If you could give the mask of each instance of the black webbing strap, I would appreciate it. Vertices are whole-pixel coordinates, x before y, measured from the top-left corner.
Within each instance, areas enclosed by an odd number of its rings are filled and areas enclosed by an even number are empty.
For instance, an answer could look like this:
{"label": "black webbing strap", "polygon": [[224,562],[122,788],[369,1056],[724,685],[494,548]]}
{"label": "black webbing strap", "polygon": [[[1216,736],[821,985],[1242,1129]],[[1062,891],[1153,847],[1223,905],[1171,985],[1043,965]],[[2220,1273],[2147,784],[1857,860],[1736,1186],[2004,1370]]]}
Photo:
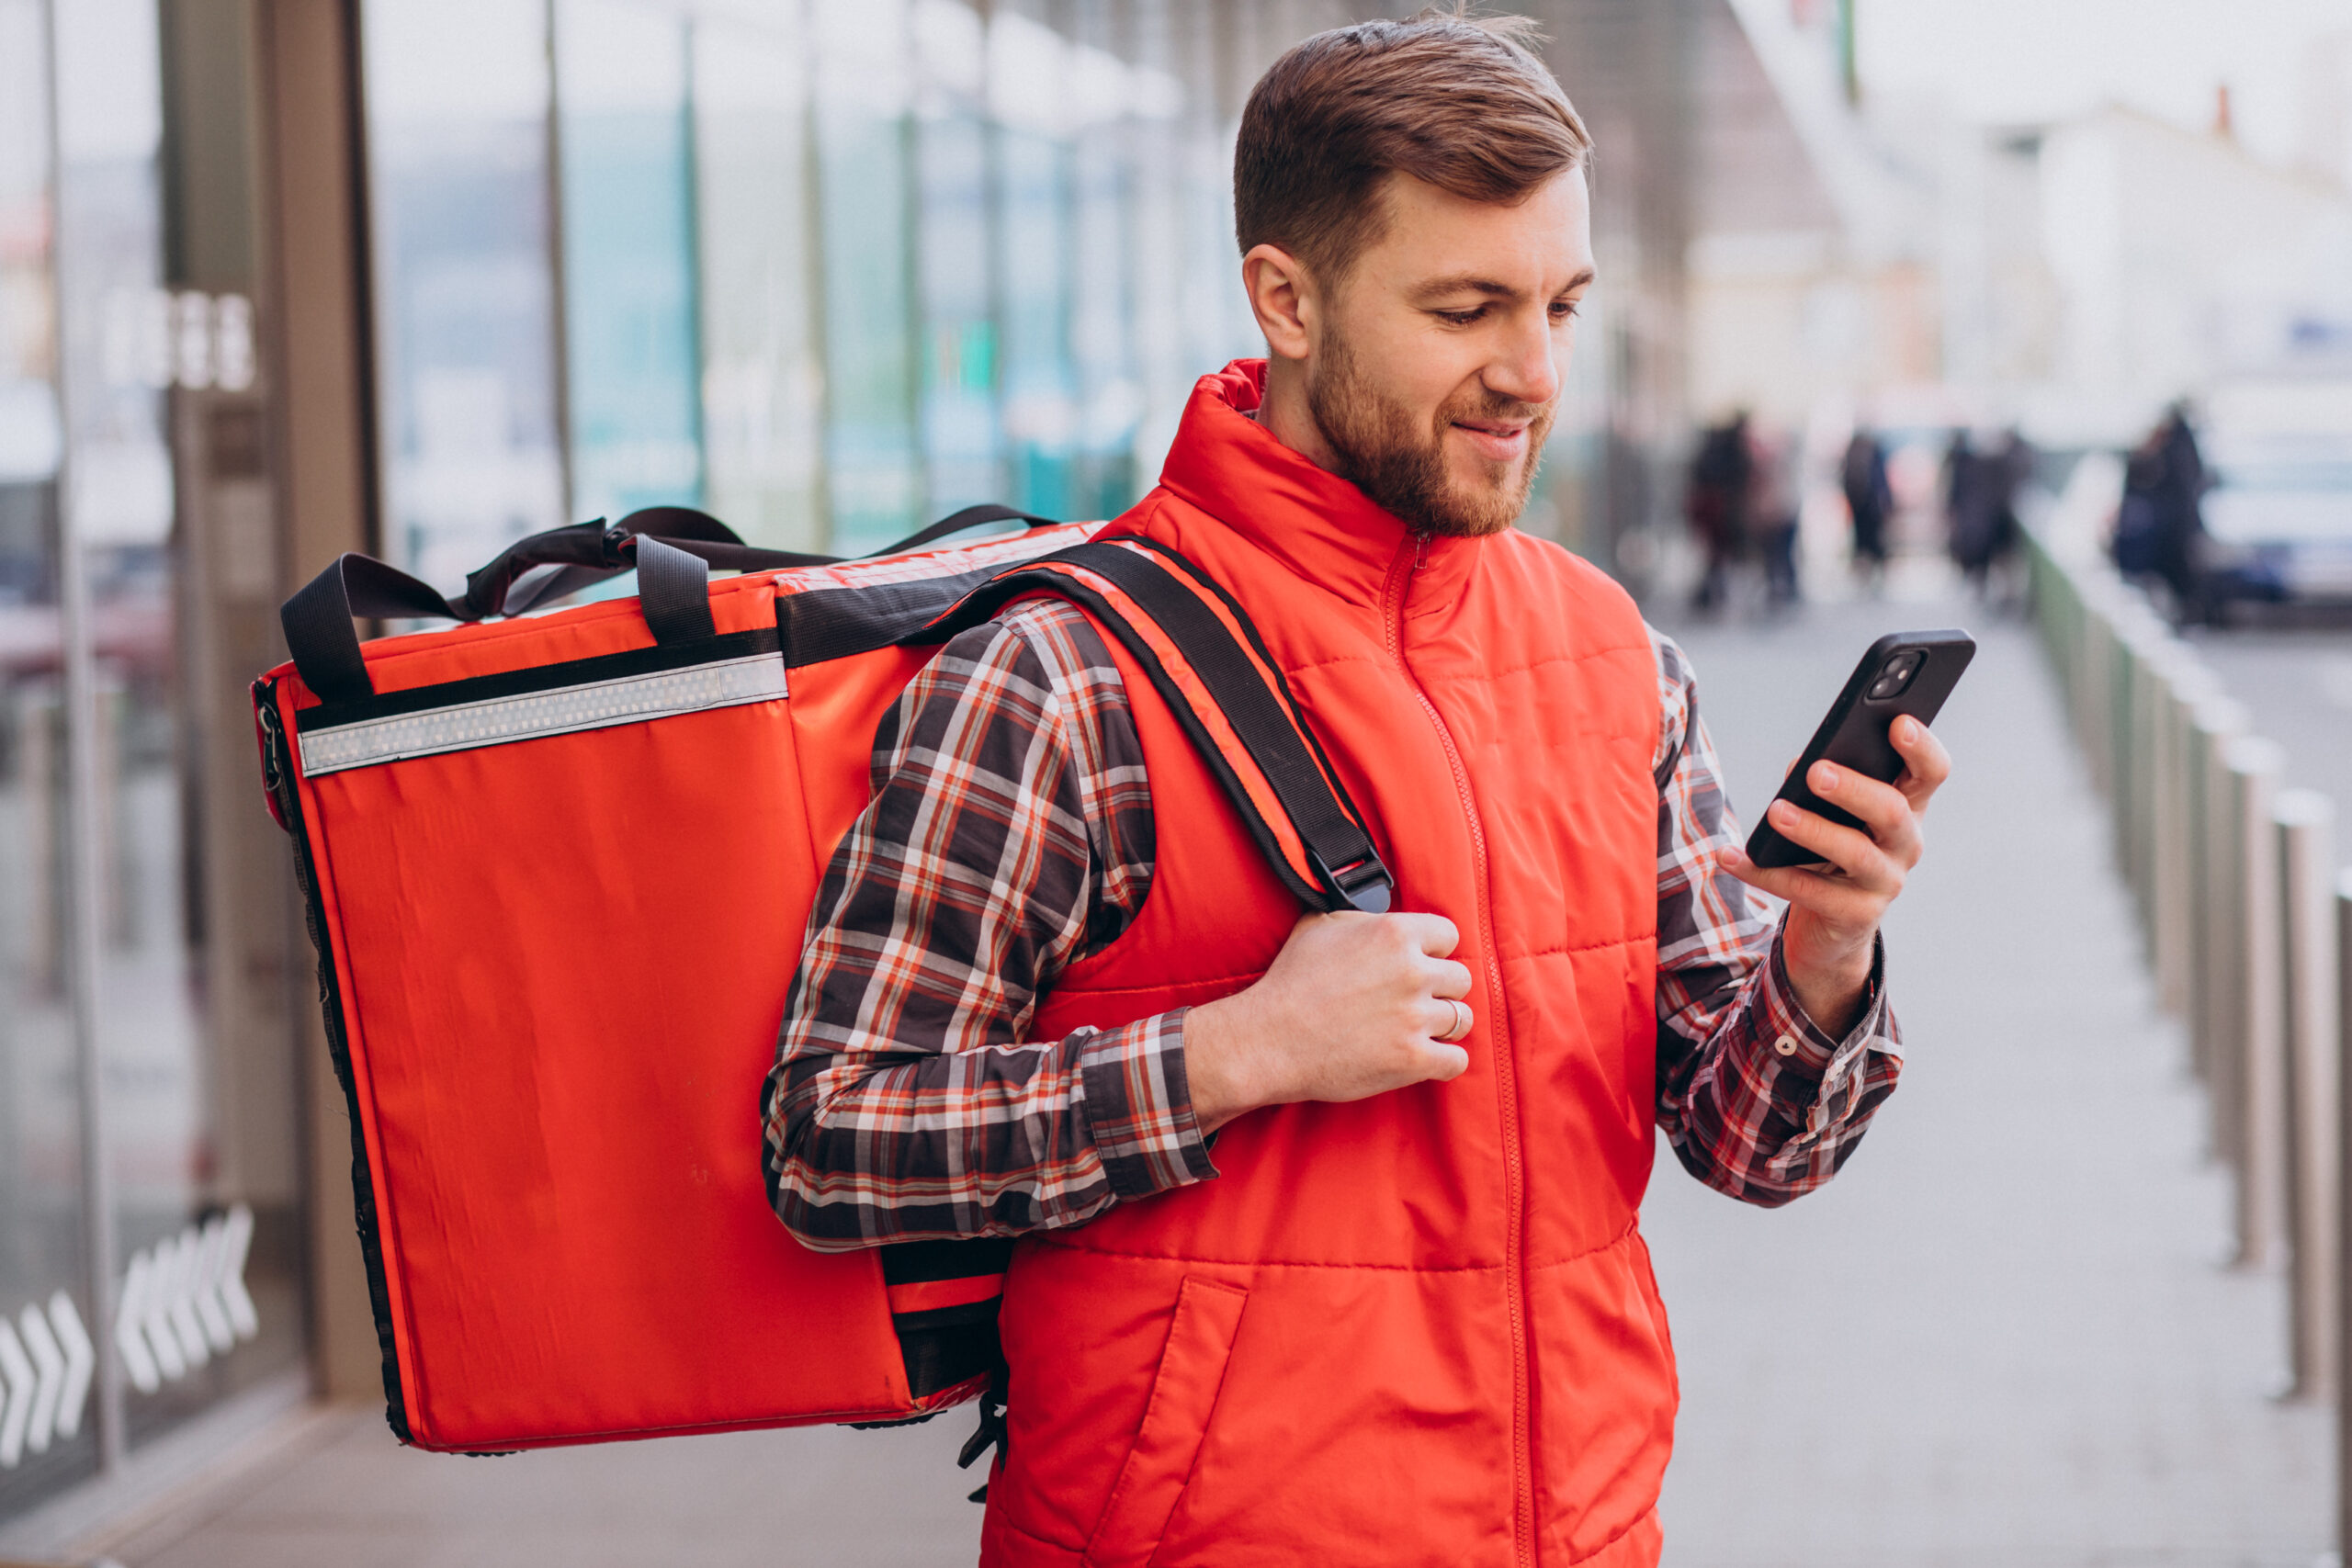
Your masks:
{"label": "black webbing strap", "polygon": [[355,617],[470,618],[421,580],[364,555],[345,552],[283,604],[280,617],[291,656],[305,684],[325,703],[363,699],[373,694],[355,625]]}
{"label": "black webbing strap", "polygon": [[995,503],[983,503],[964,508],[872,554],[878,556],[897,554],[921,547],[969,528],[994,522],[1020,521],[1027,527],[1057,526],[1059,522]]}
{"label": "black webbing strap", "polygon": [[664,646],[718,635],[708,599],[709,565],[703,559],[650,536],[638,537],[634,551],[641,611],[658,643]]}
{"label": "black webbing strap", "polygon": [[[1072,601],[1093,615],[1142,664],[1267,855],[1278,876],[1310,908],[1385,912],[1390,906],[1393,879],[1357,816],[1339,793],[1338,778],[1317,764],[1319,751],[1286,696],[1273,687],[1198,590],[1149,557],[1118,543],[1091,541],[1001,572],[906,642],[935,642],[991,618],[1010,599],[1040,592]],[[1305,883],[1281,852],[1271,826],[1148,640],[1110,600],[1069,574],[1051,568],[1066,562],[1111,583],[1152,620],[1182,654],[1270,788],[1307,852],[1317,880]],[[1254,643],[1259,639],[1237,604],[1230,606]],[[1185,561],[1189,576],[1207,581]]]}
{"label": "black webbing strap", "polygon": [[[753,571],[841,564],[844,558],[752,547],[711,515],[688,506],[658,506],[639,509],[611,528],[600,520],[548,530],[517,540],[469,577],[465,594],[449,601],[419,579],[366,556],[346,553],[287,601],[280,614],[289,649],[306,685],[326,702],[356,700],[373,695],[354,618],[425,618],[472,621],[524,613],[637,567],[647,621],[661,644],[715,634],[707,601],[709,570]],[[876,551],[874,556],[896,555],[985,524],[1015,520],[1028,526],[1053,526],[1053,521],[1000,504],[968,506]],[[555,569],[518,588],[525,574],[542,566]],[[646,555],[644,541],[668,547]]]}

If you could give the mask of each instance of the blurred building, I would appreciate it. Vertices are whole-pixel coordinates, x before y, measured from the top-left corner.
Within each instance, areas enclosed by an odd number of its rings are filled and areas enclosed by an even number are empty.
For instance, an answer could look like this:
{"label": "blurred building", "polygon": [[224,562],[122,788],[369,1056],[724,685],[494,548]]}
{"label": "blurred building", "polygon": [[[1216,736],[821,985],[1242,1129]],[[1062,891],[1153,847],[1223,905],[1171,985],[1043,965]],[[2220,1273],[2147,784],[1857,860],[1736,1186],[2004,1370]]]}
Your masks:
{"label": "blurred building", "polygon": [[[1382,8],[1300,0],[0,0],[0,1550],[120,1506],[222,1434],[318,1392],[372,1397],[379,1358],[350,1222],[347,1131],[328,1069],[284,843],[262,807],[245,682],[278,659],[277,603],[341,550],[374,553],[447,586],[522,533],[662,502],[704,505],[761,544],[854,552],[980,499],[1070,517],[1112,514],[1148,487],[1194,377],[1257,346],[1238,288],[1229,215],[1229,142],[1248,86],[1297,37]],[[1596,291],[1531,526],[1613,563],[1666,514],[1693,400],[1741,383],[1693,348],[1691,316],[1761,288],[1802,318],[1849,310],[1789,270],[1790,236],[1879,265],[1828,184],[1795,166],[1823,154],[1757,51],[1758,7],[1718,0],[1544,0],[1553,64],[1596,132]],[[1812,39],[1829,7],[1798,5],[1789,25]]]}
{"label": "blurred building", "polygon": [[2352,194],[2335,181],[2266,164],[2250,156],[2222,130],[2191,132],[2118,107],[2049,130],[2039,148],[2045,247],[2063,302],[2052,378],[2087,402],[2150,404],[2244,378],[2352,376]]}
{"label": "blurred building", "polygon": [[1871,389],[1935,381],[1943,370],[1931,177],[1901,156],[1859,111],[1851,76],[1851,6],[1736,0],[1702,14],[1695,75],[1705,85],[1696,114],[1701,147],[1691,209],[1690,372],[1693,410],[1710,421],[1746,407],[1783,426],[1802,427],[1825,402],[1844,403]]}

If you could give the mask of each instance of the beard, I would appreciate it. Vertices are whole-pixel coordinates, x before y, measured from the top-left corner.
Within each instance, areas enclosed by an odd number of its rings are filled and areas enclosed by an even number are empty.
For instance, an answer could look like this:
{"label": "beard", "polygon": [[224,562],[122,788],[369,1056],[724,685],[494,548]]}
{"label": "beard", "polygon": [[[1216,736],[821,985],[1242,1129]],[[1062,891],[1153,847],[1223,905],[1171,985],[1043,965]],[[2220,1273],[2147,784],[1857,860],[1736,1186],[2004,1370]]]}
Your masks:
{"label": "beard", "polygon": [[[1339,459],[1339,473],[1422,536],[1480,537],[1508,529],[1523,512],[1539,468],[1541,449],[1557,412],[1557,404],[1529,404],[1491,393],[1481,386],[1447,399],[1424,427],[1408,410],[1382,394],[1340,338],[1326,338],[1306,389],[1309,411]],[[1474,458],[1475,478],[1461,483],[1450,470],[1444,442],[1456,421],[1530,420],[1526,454],[1512,462]]]}

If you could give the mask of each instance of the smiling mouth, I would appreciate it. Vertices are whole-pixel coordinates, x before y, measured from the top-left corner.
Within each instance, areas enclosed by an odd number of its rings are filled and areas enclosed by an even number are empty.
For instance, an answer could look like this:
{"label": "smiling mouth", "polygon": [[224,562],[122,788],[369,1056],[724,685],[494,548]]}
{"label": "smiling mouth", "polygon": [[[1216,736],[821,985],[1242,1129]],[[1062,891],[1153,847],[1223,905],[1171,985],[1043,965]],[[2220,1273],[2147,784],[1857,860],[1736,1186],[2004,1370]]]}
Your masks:
{"label": "smiling mouth", "polygon": [[1523,449],[1530,426],[1526,423],[1455,421],[1453,426],[1468,436],[1475,449],[1492,460],[1508,460],[1520,455]]}

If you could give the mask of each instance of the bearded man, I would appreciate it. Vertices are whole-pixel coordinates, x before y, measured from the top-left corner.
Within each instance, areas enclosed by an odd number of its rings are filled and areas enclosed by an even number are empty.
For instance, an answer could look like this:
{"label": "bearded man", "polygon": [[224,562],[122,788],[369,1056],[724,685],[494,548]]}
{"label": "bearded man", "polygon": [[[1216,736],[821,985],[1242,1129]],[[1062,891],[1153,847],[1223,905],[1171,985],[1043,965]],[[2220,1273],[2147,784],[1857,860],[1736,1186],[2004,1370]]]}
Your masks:
{"label": "bearded man", "polygon": [[[1677,1390],[1667,1325],[1636,1221],[1657,1127],[1700,1179],[1746,1201],[1778,1205],[1826,1180],[1852,1151],[1900,1066],[1876,933],[1921,848],[1918,816],[1949,768],[1938,741],[1905,719],[1893,737],[1909,769],[1894,787],[1819,767],[1809,781],[1866,830],[1775,806],[1771,820],[1827,869],[1759,871],[1741,855],[1684,660],[1603,574],[1514,528],[1559,402],[1578,305],[1591,286],[1586,130],[1517,23],[1427,16],[1319,34],[1283,56],[1250,96],[1234,175],[1243,281],[1270,352],[1199,382],[1154,491],[1111,527],[1180,549],[1247,611],[1395,876],[1395,912],[1299,915],[1146,675],[1077,607],[1032,600],[948,644],[880,728],[871,806],[840,846],[819,897],[764,1103],[771,1196],[793,1232],[818,1249],[1012,1237],[1001,1313],[1008,1430],[988,1484],[982,1561],[997,1564],[1652,1563]],[[1749,886],[1789,900],[1776,920]]]}

